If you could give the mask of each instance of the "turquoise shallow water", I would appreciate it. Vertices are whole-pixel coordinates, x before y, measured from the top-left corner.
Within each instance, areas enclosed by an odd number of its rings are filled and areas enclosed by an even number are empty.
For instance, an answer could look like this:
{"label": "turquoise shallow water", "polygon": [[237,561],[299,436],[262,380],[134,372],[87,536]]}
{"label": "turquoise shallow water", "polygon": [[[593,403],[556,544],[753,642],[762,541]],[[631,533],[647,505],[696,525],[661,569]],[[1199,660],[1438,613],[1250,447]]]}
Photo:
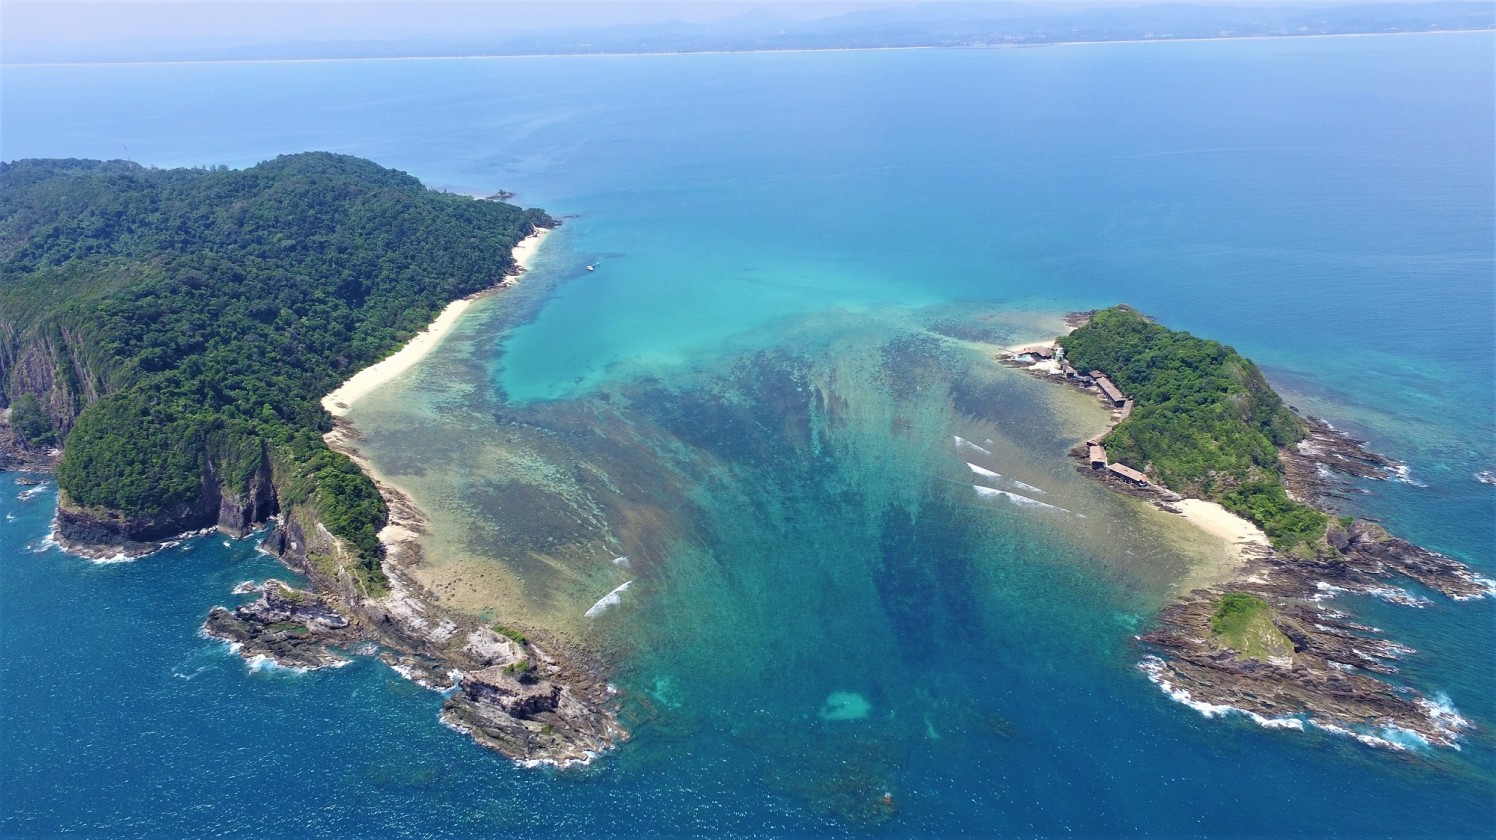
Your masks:
{"label": "turquoise shallow water", "polygon": [[[535,537],[504,531],[505,517],[528,503],[563,512],[522,480],[566,451],[604,470],[627,500],[604,513],[660,513],[605,547],[630,551],[640,583],[588,630],[616,643],[636,741],[581,773],[521,772],[434,723],[438,700],[368,660],[314,676],[252,671],[194,633],[205,611],[241,579],[278,573],[250,544],[210,539],[136,563],[102,567],[28,548],[46,533],[49,500],[1,494],[0,591],[1,830],[10,835],[690,833],[1327,836],[1488,835],[1496,831],[1495,615],[1490,601],[1409,611],[1372,601],[1348,606],[1421,652],[1404,666],[1411,684],[1445,696],[1480,728],[1459,753],[1387,755],[1327,735],[1266,732],[1240,720],[1209,721],[1164,697],[1136,671],[1132,639],[1183,563],[1122,507],[1077,483],[1049,458],[1086,419],[1030,382],[983,371],[978,350],[932,336],[985,340],[1041,338],[1045,314],[1126,301],[1174,325],[1225,340],[1259,360],[1291,398],[1374,440],[1428,486],[1377,484],[1356,510],[1487,570],[1496,569],[1496,495],[1469,475],[1496,466],[1492,37],[1480,35],[1076,47],[1029,50],[186,66],[5,68],[1,157],[131,155],[160,165],[245,164],[285,151],[319,147],[368,156],[454,190],[508,189],[569,219],[519,292],[478,311],[427,367],[359,410],[375,455],[405,482],[450,480],[475,551]],[[527,577],[542,611],[590,601],[626,576],[603,558],[583,574]],[[1087,519],[977,498],[959,455],[1050,492],[1042,497]],[[990,448],[992,461],[949,446],[954,433]],[[587,536],[556,515],[544,533]]]}

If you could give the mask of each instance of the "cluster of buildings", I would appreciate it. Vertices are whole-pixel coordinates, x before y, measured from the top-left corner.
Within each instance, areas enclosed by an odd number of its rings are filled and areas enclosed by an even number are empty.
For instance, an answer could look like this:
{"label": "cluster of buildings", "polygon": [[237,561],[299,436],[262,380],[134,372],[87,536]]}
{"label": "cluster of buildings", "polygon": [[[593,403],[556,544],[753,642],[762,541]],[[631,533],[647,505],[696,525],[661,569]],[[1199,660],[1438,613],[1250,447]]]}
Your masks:
{"label": "cluster of buildings", "polygon": [[[1120,410],[1116,422],[1120,423],[1130,417],[1134,404],[1102,371],[1094,370],[1082,373],[1063,357],[1063,352],[1050,345],[1036,345],[1014,351],[1014,355],[1027,355],[1039,361],[1058,361],[1059,372],[1068,381],[1074,382],[1084,387],[1094,385],[1099,389],[1104,400],[1113,408]],[[1140,471],[1123,464],[1109,462],[1106,450],[1101,441],[1110,429],[1087,440],[1089,464],[1093,470],[1103,470],[1132,485],[1142,487],[1150,486],[1151,479]]]}

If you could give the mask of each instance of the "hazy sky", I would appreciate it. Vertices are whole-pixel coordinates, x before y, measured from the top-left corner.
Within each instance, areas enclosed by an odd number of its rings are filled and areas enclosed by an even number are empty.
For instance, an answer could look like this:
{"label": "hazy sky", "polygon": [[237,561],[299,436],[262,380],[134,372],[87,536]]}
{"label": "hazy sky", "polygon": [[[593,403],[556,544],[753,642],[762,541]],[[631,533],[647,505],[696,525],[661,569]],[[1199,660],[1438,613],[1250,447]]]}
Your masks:
{"label": "hazy sky", "polygon": [[85,41],[172,37],[219,37],[231,34],[248,38],[320,38],[354,39],[456,34],[472,31],[515,31],[671,21],[712,22],[763,9],[797,19],[824,17],[858,9],[912,5],[907,2],[816,2],[709,0],[639,2],[635,0],[403,0],[0,0],[0,24],[6,40],[19,43],[71,40]]}
{"label": "hazy sky", "polygon": [[461,42],[554,29],[573,29],[682,21],[694,24],[713,24],[746,15],[805,21],[874,9],[892,10],[893,19],[992,18],[1021,7],[1020,16],[1101,6],[1142,7],[1165,4],[1261,6],[1266,5],[1349,5],[1380,0],[987,0],[0,0],[0,62],[10,56],[21,62],[59,54],[65,60],[109,55],[196,52],[252,46],[339,42],[417,44],[446,41]]}
{"label": "hazy sky", "polygon": [[[876,0],[633,0],[291,0],[0,0],[0,33],[7,45],[32,47],[60,43],[215,40],[220,41],[390,40],[414,37],[513,32],[678,20],[706,24],[749,13],[770,13],[801,20],[826,17],[862,9],[921,6],[936,14],[949,12],[959,4],[945,0],[882,2]],[[1088,5],[1146,5],[1150,0],[1031,0],[1024,5],[1072,9]],[[1261,5],[1275,0],[1235,0],[1239,5]],[[1225,4],[1229,0],[1188,0],[1193,3]],[[963,2],[967,10],[982,8],[982,3]]]}

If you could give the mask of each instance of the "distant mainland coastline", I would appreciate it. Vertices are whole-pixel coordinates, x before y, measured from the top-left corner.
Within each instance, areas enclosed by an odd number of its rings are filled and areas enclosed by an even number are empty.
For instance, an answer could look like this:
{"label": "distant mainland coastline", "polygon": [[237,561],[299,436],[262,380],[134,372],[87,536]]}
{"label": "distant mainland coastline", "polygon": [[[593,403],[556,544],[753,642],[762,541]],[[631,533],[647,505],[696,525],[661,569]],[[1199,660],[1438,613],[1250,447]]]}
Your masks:
{"label": "distant mainland coastline", "polygon": [[1417,4],[1389,2],[1300,6],[1241,4],[1046,7],[1042,5],[942,3],[804,14],[717,15],[690,22],[641,15],[630,24],[512,27],[465,13],[456,34],[440,34],[440,22],[454,13],[446,4],[427,4],[431,32],[403,30],[386,36],[332,41],[299,33],[294,14],[285,16],[285,25],[180,43],[147,35],[79,43],[64,39],[46,41],[6,38],[3,49],[6,64],[31,64],[315,60],[465,59],[469,58],[764,53],[905,49],[983,49],[1071,44],[1146,43],[1491,31],[1496,28],[1496,12],[1489,4],[1464,0],[1436,0]]}
{"label": "distant mainland coastline", "polygon": [[1056,47],[1229,42],[1276,40],[1298,40],[1455,35],[1496,31],[1496,27],[1483,25],[1469,28],[1439,28],[1398,31],[1266,33],[1262,34],[1230,34],[1178,37],[1173,36],[1050,40],[1028,40],[973,44],[922,44],[874,46],[776,47],[729,49],[626,50],[598,51],[592,50],[533,52],[480,51],[450,53],[396,53],[376,55],[334,55],[154,58],[128,58],[85,60],[24,60],[0,62],[0,66],[47,66],[304,63],[414,61],[464,61],[494,59],[535,59],[642,56],[666,57],[679,56],[926,51],[931,50],[1005,50]]}

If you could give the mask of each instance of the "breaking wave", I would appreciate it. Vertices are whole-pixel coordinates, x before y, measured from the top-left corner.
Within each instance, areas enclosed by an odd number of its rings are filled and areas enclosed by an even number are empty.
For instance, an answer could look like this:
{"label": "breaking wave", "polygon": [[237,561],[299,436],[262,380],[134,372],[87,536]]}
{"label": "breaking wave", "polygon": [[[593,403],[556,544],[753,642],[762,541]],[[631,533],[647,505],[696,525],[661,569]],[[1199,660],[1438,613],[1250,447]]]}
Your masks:
{"label": "breaking wave", "polygon": [[980,485],[972,485],[979,496],[991,498],[1002,497],[1013,503],[1023,507],[1050,509],[1066,513],[1073,513],[1073,511],[1008,491],[985,487]]}
{"label": "breaking wave", "polygon": [[584,613],[585,617],[592,618],[602,614],[610,608],[621,604],[621,594],[629,588],[634,581],[630,580],[625,582],[600,599]]}
{"label": "breaking wave", "polygon": [[988,450],[969,441],[959,436],[953,435],[955,445],[958,449],[965,448],[978,452],[991,457],[992,453]]}

